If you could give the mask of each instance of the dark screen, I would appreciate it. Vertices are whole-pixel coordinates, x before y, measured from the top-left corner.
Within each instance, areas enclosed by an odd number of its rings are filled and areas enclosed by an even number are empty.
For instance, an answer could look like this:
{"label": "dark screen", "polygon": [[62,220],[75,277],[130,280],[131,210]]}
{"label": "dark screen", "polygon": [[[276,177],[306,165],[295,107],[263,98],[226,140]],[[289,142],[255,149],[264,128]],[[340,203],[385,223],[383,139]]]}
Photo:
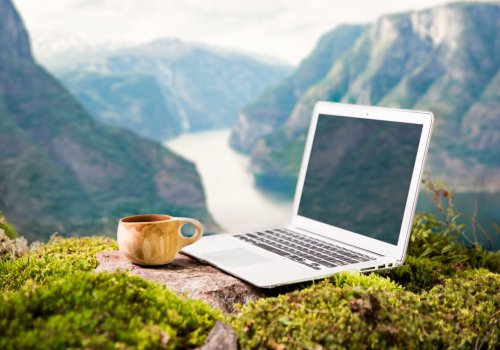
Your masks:
{"label": "dark screen", "polygon": [[397,244],[422,129],[422,125],[396,122],[334,116],[319,115],[299,208],[299,215],[338,227],[392,244]]}

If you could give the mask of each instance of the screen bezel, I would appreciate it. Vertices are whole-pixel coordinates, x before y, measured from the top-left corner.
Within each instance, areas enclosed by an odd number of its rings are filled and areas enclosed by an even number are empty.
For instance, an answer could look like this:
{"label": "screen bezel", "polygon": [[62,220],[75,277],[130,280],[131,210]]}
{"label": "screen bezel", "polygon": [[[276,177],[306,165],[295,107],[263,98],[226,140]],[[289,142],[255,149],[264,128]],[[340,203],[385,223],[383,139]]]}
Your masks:
{"label": "screen bezel", "polygon": [[[404,260],[411,230],[411,226],[416,206],[425,159],[428,148],[434,116],[431,112],[345,104],[321,101],[315,104],[305,147],[295,195],[293,209],[292,226],[332,239],[365,249],[378,254],[400,261]],[[422,131],[418,146],[416,158],[408,193],[397,245],[392,244],[305,217],[298,214],[299,207],[311,151],[319,115],[326,117],[346,117],[417,124],[422,125]]]}

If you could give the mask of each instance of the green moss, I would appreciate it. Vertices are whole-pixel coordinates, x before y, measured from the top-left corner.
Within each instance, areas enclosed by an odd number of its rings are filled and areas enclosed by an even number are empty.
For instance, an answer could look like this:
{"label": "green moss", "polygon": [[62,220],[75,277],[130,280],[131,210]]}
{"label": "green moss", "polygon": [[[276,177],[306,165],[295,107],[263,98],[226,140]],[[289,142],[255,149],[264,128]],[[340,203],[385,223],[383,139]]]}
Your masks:
{"label": "green moss", "polygon": [[408,257],[403,265],[391,270],[368,274],[342,273],[310,286],[292,286],[282,289],[282,295],[274,298],[263,298],[240,308],[240,314],[225,316],[201,302],[180,298],[164,287],[124,273],[94,273],[97,252],[117,248],[116,241],[102,237],[93,237],[64,239],[55,237],[48,243],[31,250],[21,258],[0,261],[0,348],[193,348],[202,344],[216,319],[222,319],[231,325],[238,334],[241,349],[277,349],[282,343],[288,349],[371,348],[493,348],[499,341],[498,319],[500,280],[497,270],[498,252],[486,252],[476,246],[468,248],[447,231],[443,223],[429,215],[419,215],[415,221]]}
{"label": "green moss", "polygon": [[468,246],[460,239],[465,237],[464,227],[455,223],[453,219],[448,222],[446,220],[439,220],[432,214],[424,213],[416,216],[413,224],[408,251],[408,256],[427,258],[445,264],[450,264],[457,268],[487,268],[493,272],[500,273],[500,251],[485,251],[477,242],[473,242]]}
{"label": "green moss", "polygon": [[0,221],[0,229],[2,229],[7,236],[8,237],[11,239],[15,239],[15,238],[19,237],[19,236],[15,228],[11,225]]}
{"label": "green moss", "polygon": [[392,280],[387,277],[383,276],[373,273],[367,275],[359,273],[350,273],[347,272],[334,275],[328,281],[333,285],[340,288],[345,287],[359,287],[366,288],[376,286],[388,290],[399,290],[403,288]]}
{"label": "green moss", "polygon": [[273,349],[285,347],[289,349],[377,348],[492,348],[499,342],[500,277],[498,270],[500,266],[499,252],[484,251],[479,245],[466,246],[461,240],[462,228],[451,220],[441,221],[428,214],[417,215],[414,224],[407,259],[403,265],[397,268],[368,275],[345,273],[336,275],[324,282],[274,298],[261,299],[242,307],[239,314],[229,318],[229,322],[237,332],[241,347],[245,349]]}
{"label": "green moss", "polygon": [[20,236],[19,235],[15,227],[11,224],[7,223],[4,215],[0,212],[0,229],[1,231],[2,229],[6,236],[12,240],[17,238]]}
{"label": "green moss", "polygon": [[90,237],[65,239],[54,237],[51,241],[32,250],[24,257],[11,261],[0,261],[0,288],[3,292],[0,302],[0,348],[92,348],[187,348],[202,344],[215,320],[221,317],[219,312],[210,308],[202,302],[182,299],[163,287],[124,273],[108,274],[97,274],[92,271],[97,267],[96,253],[103,250],[117,249],[116,241],[103,237]]}
{"label": "green moss", "polygon": [[47,244],[43,244],[33,250],[27,255],[12,261],[0,261],[0,290],[16,290],[25,284],[26,281],[31,280],[40,285],[45,285],[59,278],[65,278],[76,273],[94,270],[97,266],[96,253],[100,251],[117,249],[117,244],[114,240],[104,237],[94,237],[74,238],[64,239],[55,237]]}
{"label": "green moss", "polygon": [[203,344],[204,339],[220,314],[199,301],[184,300],[163,287],[146,281],[141,278],[121,273],[110,274],[106,273],[82,273],[71,275],[44,286],[28,283],[16,292],[3,295],[0,305],[0,349],[17,348],[30,349],[95,348],[185,348]]}
{"label": "green moss", "polygon": [[[494,347],[499,341],[498,334],[497,311],[500,305],[498,293],[500,286],[500,276],[486,271],[476,271],[447,281],[420,295],[407,291],[387,289],[376,285],[368,288],[351,286],[337,287],[330,283],[324,282],[303,290],[273,298],[261,299],[241,308],[241,313],[231,319],[231,324],[238,334],[242,348],[246,349],[263,348],[277,348],[281,343],[288,349],[357,348],[470,348],[478,344]],[[456,288],[459,282],[462,288]]]}
{"label": "green moss", "polygon": [[440,263],[427,258],[416,258],[412,256],[408,256],[404,264],[401,266],[390,270],[378,272],[379,275],[387,278],[392,281],[404,287],[404,289],[415,292],[419,292],[423,290],[428,290],[437,284],[442,283],[445,278],[452,275],[458,271],[452,267],[453,266]]}
{"label": "green moss", "polygon": [[429,289],[442,282],[447,278],[468,269],[486,268],[492,272],[498,273],[500,268],[500,251],[484,251],[479,245],[466,246],[459,238],[463,232],[461,227],[450,226],[451,228],[431,214],[423,213],[415,217],[406,259],[404,265],[391,270],[379,272],[378,274],[386,277],[402,286],[407,290],[418,292]]}

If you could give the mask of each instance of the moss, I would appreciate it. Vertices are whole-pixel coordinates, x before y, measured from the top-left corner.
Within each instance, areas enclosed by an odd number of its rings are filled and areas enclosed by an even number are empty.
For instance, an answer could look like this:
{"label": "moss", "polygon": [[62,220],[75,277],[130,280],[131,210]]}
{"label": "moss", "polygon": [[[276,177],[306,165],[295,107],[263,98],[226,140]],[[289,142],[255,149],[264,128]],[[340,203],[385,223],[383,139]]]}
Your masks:
{"label": "moss", "polygon": [[0,349],[17,348],[31,349],[90,348],[187,348],[202,344],[211,327],[220,314],[209,308],[204,302],[187,300],[180,298],[165,288],[137,277],[121,273],[110,274],[104,273],[95,274],[82,272],[43,286],[28,282],[19,291],[3,295],[0,305]]}
{"label": "moss", "polygon": [[391,270],[382,271],[377,273],[381,276],[385,277],[392,281],[404,287],[404,289],[415,292],[419,292],[423,290],[429,290],[438,283],[442,283],[445,278],[452,275],[457,272],[458,267],[454,268],[453,266],[434,261],[428,258],[417,258],[412,256],[408,256],[404,264],[401,266]]}
{"label": "moss", "polygon": [[437,262],[454,265],[455,267],[470,268],[488,268],[490,271],[500,273],[500,252],[484,250],[477,242],[472,242],[468,247],[461,238],[465,236],[462,225],[456,226],[437,219],[433,214],[424,213],[416,216],[413,224],[408,251],[408,256],[427,258]]}
{"label": "moss", "polygon": [[[19,236],[16,230],[13,226],[0,220],[0,229],[3,230],[7,237],[11,239],[15,239],[19,237]],[[1,216],[0,214],[0,218],[1,220]]]}
{"label": "moss", "polygon": [[[388,289],[375,284],[371,287],[347,286],[340,288],[328,282],[324,282],[303,290],[273,298],[261,299],[241,308],[241,313],[230,320],[231,324],[237,331],[241,347],[245,349],[264,348],[278,348],[283,344],[287,349],[360,348],[470,348],[478,344],[493,348],[498,342],[498,320],[500,276],[483,270],[446,280],[445,283],[419,295],[409,291]],[[459,282],[462,288],[456,288]]]}
{"label": "moss", "polygon": [[117,249],[116,241],[105,237],[63,238],[53,237],[51,241],[32,250],[25,256],[12,261],[0,261],[0,289],[4,290],[0,302],[0,348],[89,348],[187,348],[202,344],[215,320],[221,317],[220,312],[212,309],[202,302],[180,298],[165,288],[137,277],[123,273],[107,274],[97,274],[92,271],[97,267],[96,253],[103,250]]}
{"label": "moss", "polygon": [[241,347],[245,349],[268,349],[395,348],[494,348],[499,341],[500,277],[498,270],[500,266],[500,252],[484,251],[477,243],[467,247],[460,239],[463,232],[461,227],[454,224],[453,220],[441,221],[431,214],[420,214],[415,219],[406,262],[397,268],[368,275],[344,273],[334,276],[327,281],[274,298],[261,299],[240,308],[240,314],[229,317],[229,322],[237,332]]}
{"label": "moss", "polygon": [[367,288],[373,286],[377,286],[384,289],[389,290],[399,290],[403,288],[392,280],[387,277],[379,275],[375,273],[371,273],[367,275],[359,273],[354,273],[344,272],[332,276],[328,281],[334,286],[342,288],[347,286]]}
{"label": "moss", "polygon": [[498,252],[486,252],[477,246],[467,247],[445,231],[441,223],[432,216],[421,215],[416,218],[408,256],[403,266],[391,270],[368,274],[342,273],[314,285],[283,289],[283,294],[274,298],[263,298],[240,308],[240,314],[225,316],[201,302],[180,298],[163,287],[124,273],[98,274],[93,272],[98,263],[96,252],[117,248],[116,242],[110,238],[92,237],[63,239],[56,237],[14,260],[0,260],[0,348],[191,348],[201,345],[216,319],[223,319],[235,329],[242,349],[279,349],[284,344],[287,349],[372,348],[492,348],[499,342],[499,304],[500,276],[498,272]]}
{"label": "moss", "polygon": [[117,249],[117,244],[114,240],[104,237],[91,237],[63,239],[54,236],[49,243],[41,245],[33,250],[28,254],[20,258],[10,261],[0,261],[0,290],[16,290],[23,286],[27,280],[32,280],[40,285],[45,285],[59,278],[65,278],[76,273],[84,271],[93,271],[97,266],[96,253],[100,251],[107,250]]}
{"label": "moss", "polygon": [[6,236],[12,240],[13,240],[19,237],[19,235],[15,227],[11,224],[7,223],[4,215],[0,212],[0,230],[2,230]]}

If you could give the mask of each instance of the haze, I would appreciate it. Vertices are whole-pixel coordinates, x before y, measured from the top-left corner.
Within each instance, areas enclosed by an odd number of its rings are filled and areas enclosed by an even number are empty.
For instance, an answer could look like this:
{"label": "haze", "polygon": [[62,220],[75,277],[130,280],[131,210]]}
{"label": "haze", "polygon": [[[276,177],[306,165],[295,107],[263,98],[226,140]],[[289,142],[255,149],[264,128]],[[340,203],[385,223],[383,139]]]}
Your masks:
{"label": "haze", "polygon": [[215,1],[195,0],[180,1],[150,0],[143,1],[127,0],[13,0],[20,12],[30,33],[35,54],[38,58],[55,54],[66,49],[80,49],[95,46],[118,46],[142,43],[161,37],[173,37],[192,42],[200,42],[278,59],[294,65],[309,54],[321,35],[339,24],[372,22],[384,14],[425,8],[448,2],[441,0],[418,0],[405,1],[383,0],[376,1],[366,0],[333,1],[329,0],[277,0],[273,1],[263,0],[246,1],[222,0]]}

